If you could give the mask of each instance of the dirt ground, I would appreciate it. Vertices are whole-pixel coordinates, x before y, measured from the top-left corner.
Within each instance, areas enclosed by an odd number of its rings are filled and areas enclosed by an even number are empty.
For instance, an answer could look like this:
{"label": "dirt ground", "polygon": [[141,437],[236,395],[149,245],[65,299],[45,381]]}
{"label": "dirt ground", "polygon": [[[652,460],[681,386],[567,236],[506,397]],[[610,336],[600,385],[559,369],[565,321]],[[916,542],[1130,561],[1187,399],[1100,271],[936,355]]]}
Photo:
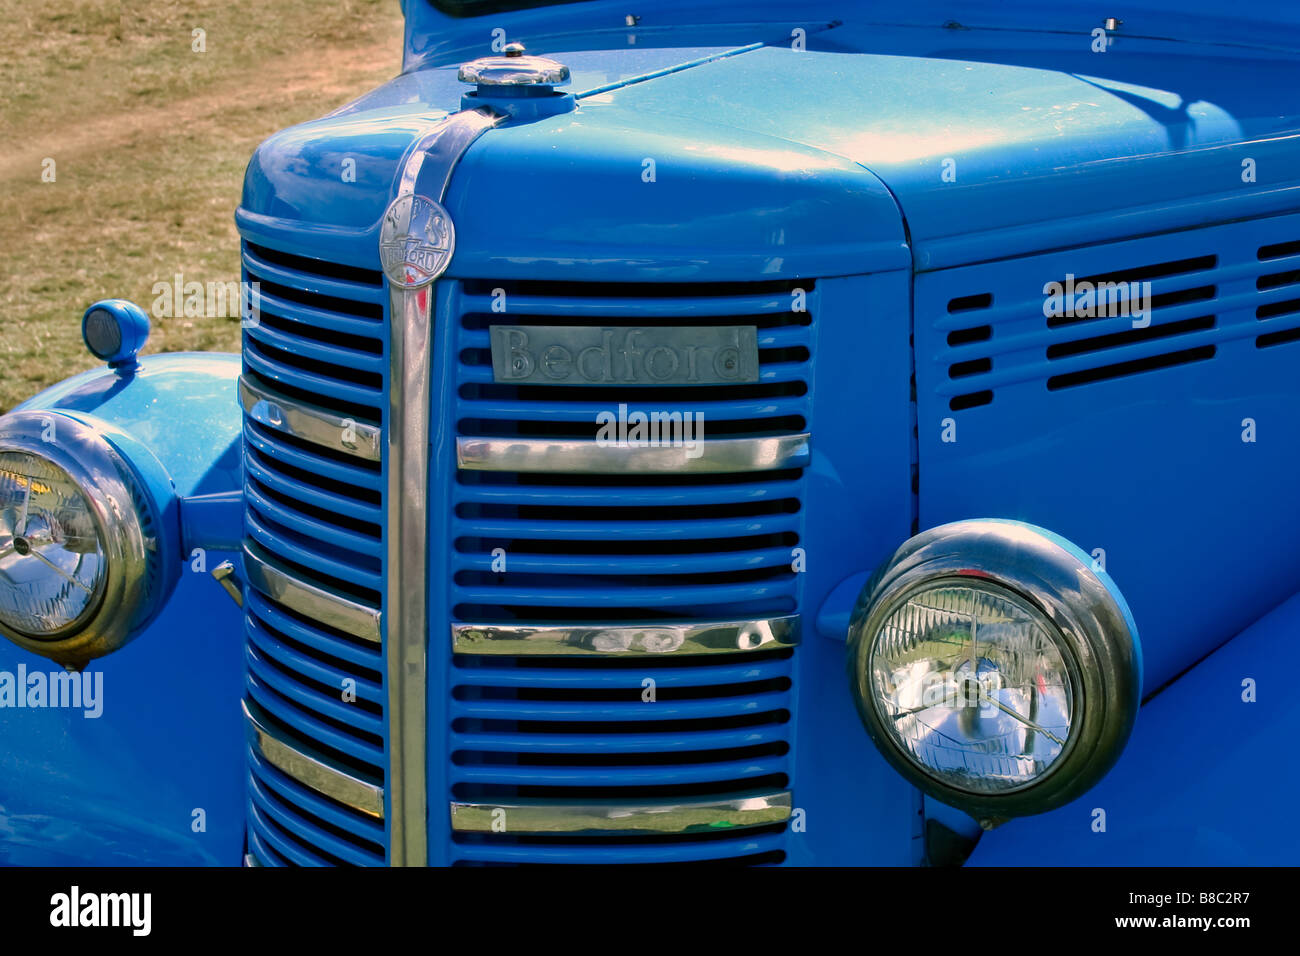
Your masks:
{"label": "dirt ground", "polygon": [[[0,337],[0,413],[49,384],[97,364],[80,340],[80,316],[87,305],[100,298],[129,298],[149,309],[154,282],[171,282],[175,274],[203,283],[238,280],[238,241],[233,221],[246,163],[257,143],[279,129],[320,116],[394,75],[399,70],[402,20],[397,0],[157,0],[128,5],[100,0],[0,0],[0,180],[0,300],[6,317]],[[157,318],[147,351],[238,350],[238,318]]]}

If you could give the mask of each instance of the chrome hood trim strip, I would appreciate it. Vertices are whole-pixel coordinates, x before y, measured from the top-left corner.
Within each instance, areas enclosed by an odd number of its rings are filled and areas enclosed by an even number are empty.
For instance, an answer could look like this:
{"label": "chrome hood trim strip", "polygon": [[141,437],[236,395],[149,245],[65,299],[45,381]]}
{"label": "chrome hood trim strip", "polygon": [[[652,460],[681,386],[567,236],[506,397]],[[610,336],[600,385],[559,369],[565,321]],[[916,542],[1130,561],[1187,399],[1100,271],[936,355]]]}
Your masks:
{"label": "chrome hood trim strip", "polygon": [[285,396],[275,391],[253,383],[245,376],[241,375],[238,382],[238,392],[241,405],[250,418],[265,426],[314,444],[371,461],[379,461],[381,456],[381,430],[377,427],[339,416],[335,413]]}
{"label": "chrome hood trim strip", "polygon": [[271,765],[297,782],[342,804],[376,819],[384,818],[384,791],[382,787],[357,777],[333,764],[328,757],[274,729],[262,719],[260,708],[247,700],[241,700],[249,740],[257,753]]}
{"label": "chrome hood trim strip", "polygon": [[463,470],[502,471],[538,473],[639,474],[682,474],[754,472],[807,466],[810,459],[810,434],[710,440],[701,441],[694,448],[671,444],[649,445],[606,443],[588,440],[461,437],[457,439],[458,467]]}
{"label": "chrome hood trim strip", "polygon": [[738,794],[692,800],[684,799],[630,803],[615,801],[571,802],[520,799],[497,803],[455,802],[450,803],[451,827],[457,833],[556,834],[590,835],[613,834],[669,835],[685,833],[704,827],[746,828],[784,823],[791,817],[792,797],[789,791]]}
{"label": "chrome hood trim strip", "polygon": [[475,655],[613,657],[749,653],[796,645],[800,636],[800,618],[796,615],[759,620],[692,623],[658,623],[633,626],[591,624],[552,626],[452,624],[453,651],[458,654]]}
{"label": "chrome hood trim strip", "polygon": [[246,542],[244,549],[244,567],[247,583],[273,601],[323,624],[373,643],[379,643],[381,639],[381,613],[377,610],[349,600],[305,581],[280,568],[260,555],[256,546]]}
{"label": "chrome hood trim strip", "polygon": [[[386,277],[390,298],[390,365],[387,431],[387,514],[385,647],[388,685],[388,735],[389,863],[395,866],[422,866],[428,863],[427,759],[428,524],[429,460],[434,283],[417,288],[391,284]],[[417,195],[443,203],[457,161],[478,137],[506,118],[487,109],[460,112],[435,123],[407,153],[395,198]]]}

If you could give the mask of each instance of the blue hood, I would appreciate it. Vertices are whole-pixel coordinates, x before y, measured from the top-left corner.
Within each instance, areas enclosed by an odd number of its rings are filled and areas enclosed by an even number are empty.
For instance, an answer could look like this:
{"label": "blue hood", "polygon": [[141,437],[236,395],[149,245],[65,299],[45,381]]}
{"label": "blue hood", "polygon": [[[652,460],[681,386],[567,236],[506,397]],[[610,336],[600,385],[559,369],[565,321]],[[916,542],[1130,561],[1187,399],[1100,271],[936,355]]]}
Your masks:
{"label": "blue hood", "polygon": [[[1234,214],[1266,214],[1294,206],[1300,175],[1300,69],[1293,60],[1258,49],[1211,47],[1127,37],[1104,53],[1094,53],[1077,35],[1041,34],[999,42],[986,31],[848,26],[809,35],[806,52],[777,46],[545,51],[570,65],[580,104],[576,112],[487,134],[465,157],[449,199],[461,241],[452,274],[511,277],[546,266],[576,278],[609,248],[640,278],[705,278],[749,277],[847,274],[905,267],[905,235],[917,270],[961,264],[1080,243],[1200,224],[1214,202],[1234,202]],[[319,223],[358,259],[373,260],[375,228],[404,152],[431,120],[457,108],[463,88],[450,65],[408,73],[324,119],[287,130],[265,142],[249,166],[240,223],[254,229],[264,216]],[[655,183],[642,182],[645,160],[654,159]],[[355,183],[340,176],[347,159],[355,161]],[[1254,182],[1242,176],[1244,162],[1253,163]]]}
{"label": "blue hood", "polygon": [[[896,204],[879,180],[857,162],[768,133],[743,131],[687,116],[645,113],[618,101],[628,90],[678,69],[681,74],[745,53],[730,47],[559,53],[571,70],[579,109],[542,121],[499,128],[481,138],[461,160],[446,204],[457,226],[457,252],[450,275],[506,277],[534,275],[539,264],[566,278],[705,280],[827,276],[906,268],[911,264]],[[324,119],[282,131],[260,146],[248,168],[239,223],[246,236],[256,237],[286,219],[313,245],[327,237],[345,260],[373,261],[379,217],[389,202],[405,151],[430,125],[456,108],[465,89],[450,66],[408,73]]]}

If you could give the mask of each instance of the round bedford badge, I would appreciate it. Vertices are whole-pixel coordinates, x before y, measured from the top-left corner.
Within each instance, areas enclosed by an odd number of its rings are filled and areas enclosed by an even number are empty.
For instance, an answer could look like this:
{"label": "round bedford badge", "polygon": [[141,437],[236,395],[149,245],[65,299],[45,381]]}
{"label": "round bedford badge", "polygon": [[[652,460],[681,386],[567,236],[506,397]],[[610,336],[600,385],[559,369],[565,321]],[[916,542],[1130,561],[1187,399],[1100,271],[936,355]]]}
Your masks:
{"label": "round bedford badge", "polygon": [[454,251],[455,231],[450,216],[441,204],[422,196],[403,194],[393,201],[384,214],[380,236],[380,253],[383,269],[391,284],[416,289],[433,282],[446,270]]}

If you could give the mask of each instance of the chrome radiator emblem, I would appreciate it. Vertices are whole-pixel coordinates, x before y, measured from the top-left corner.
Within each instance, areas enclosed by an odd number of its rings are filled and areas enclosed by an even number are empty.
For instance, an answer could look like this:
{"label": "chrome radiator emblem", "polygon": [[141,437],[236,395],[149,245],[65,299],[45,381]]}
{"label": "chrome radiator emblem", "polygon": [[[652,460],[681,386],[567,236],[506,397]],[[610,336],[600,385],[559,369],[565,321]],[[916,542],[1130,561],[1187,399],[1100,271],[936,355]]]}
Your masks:
{"label": "chrome radiator emblem", "polygon": [[455,233],[452,221],[447,211],[440,203],[422,196],[403,194],[393,201],[384,214],[380,236],[380,256],[384,272],[392,285],[416,288],[432,283],[445,271],[454,253]]}

